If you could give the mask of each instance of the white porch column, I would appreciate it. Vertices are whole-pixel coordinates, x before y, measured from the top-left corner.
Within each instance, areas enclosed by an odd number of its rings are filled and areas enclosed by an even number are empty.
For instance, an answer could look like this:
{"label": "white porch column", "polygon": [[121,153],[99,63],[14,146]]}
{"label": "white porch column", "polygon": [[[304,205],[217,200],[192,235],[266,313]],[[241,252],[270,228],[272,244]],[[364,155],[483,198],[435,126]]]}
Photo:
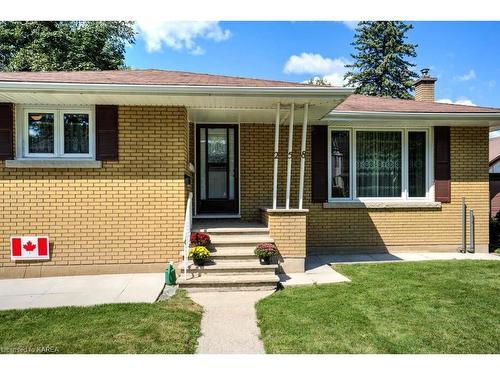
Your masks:
{"label": "white porch column", "polygon": [[291,103],[290,116],[289,133],[288,142],[287,165],[287,175],[286,198],[286,209],[290,209],[290,202],[291,180],[292,154],[293,148],[293,136],[294,114],[294,102]]}
{"label": "white porch column", "polygon": [[304,181],[305,164],[306,144],[307,131],[308,113],[308,105],[307,102],[304,106],[304,114],[302,132],[301,151],[300,158],[301,156],[300,165],[300,174],[299,195],[299,209],[303,209],[303,203]]}
{"label": "white porch column", "polygon": [[273,186],[273,209],[277,209],[277,193],[278,171],[278,166],[279,144],[279,134],[280,112],[280,104],[278,101],[276,109],[275,130],[274,156],[274,163]]}

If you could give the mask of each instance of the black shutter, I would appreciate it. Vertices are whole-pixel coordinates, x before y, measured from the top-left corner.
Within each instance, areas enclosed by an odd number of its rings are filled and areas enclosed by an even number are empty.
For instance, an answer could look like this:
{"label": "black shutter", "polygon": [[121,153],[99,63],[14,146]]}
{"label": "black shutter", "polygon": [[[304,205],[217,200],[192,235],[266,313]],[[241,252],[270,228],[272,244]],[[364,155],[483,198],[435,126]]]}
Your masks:
{"label": "black shutter", "polygon": [[451,152],[450,143],[450,127],[434,127],[434,157],[435,193],[435,201],[446,203],[451,203],[451,165],[450,150]]}
{"label": "black shutter", "polygon": [[96,105],[96,159],[104,161],[118,161],[118,106],[108,105]]}
{"label": "black shutter", "polygon": [[13,105],[9,103],[0,103],[0,160],[10,160],[14,158],[13,147],[14,120],[13,111]]}
{"label": "black shutter", "polygon": [[322,202],[326,202],[328,198],[328,150],[328,136],[327,138],[328,130],[327,126],[312,126],[311,147],[311,162],[312,184],[312,202],[317,203]]}

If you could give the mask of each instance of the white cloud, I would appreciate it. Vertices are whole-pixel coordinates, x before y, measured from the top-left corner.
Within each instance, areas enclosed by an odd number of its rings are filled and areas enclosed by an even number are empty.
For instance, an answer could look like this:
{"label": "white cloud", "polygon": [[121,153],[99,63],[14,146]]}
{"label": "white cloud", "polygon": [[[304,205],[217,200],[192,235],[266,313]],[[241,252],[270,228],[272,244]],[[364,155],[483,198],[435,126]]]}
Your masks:
{"label": "white cloud", "polygon": [[355,30],[358,25],[359,21],[342,21],[343,24],[347,27],[352,30]]}
{"label": "white cloud", "polygon": [[495,138],[500,136],[500,131],[496,130],[498,131],[493,131],[489,133],[489,138]]}
{"label": "white cloud", "polygon": [[460,81],[468,81],[472,80],[476,78],[476,74],[474,70],[472,68],[469,72],[461,76],[457,76],[456,79]]}
{"label": "white cloud", "polygon": [[452,99],[447,98],[444,98],[437,100],[438,103],[453,104],[465,105],[470,106],[476,106],[478,105],[474,103],[470,100],[466,98],[462,98],[455,101],[450,100]]}
{"label": "white cloud", "polygon": [[291,55],[284,66],[284,72],[287,74],[311,74],[316,76],[314,77],[320,76],[329,83],[335,86],[340,86],[344,84],[344,74],[348,71],[344,66],[350,62],[343,57],[331,59],[333,58],[324,57],[320,54],[306,53],[305,52],[299,55]]}
{"label": "white cloud", "polygon": [[147,52],[161,51],[164,46],[177,50],[186,50],[192,54],[197,55],[202,55],[205,51],[198,45],[196,40],[201,38],[218,42],[224,41],[231,37],[231,31],[221,28],[218,22],[190,22],[178,21],[174,22],[162,21],[137,21],[136,26],[140,36],[145,40]]}

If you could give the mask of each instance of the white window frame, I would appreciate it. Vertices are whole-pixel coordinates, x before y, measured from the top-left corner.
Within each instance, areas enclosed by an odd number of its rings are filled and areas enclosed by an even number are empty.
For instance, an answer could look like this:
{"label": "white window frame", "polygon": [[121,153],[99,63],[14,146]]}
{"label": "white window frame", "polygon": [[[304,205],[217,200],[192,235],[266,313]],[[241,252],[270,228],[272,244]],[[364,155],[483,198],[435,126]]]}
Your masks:
{"label": "white window frame", "polygon": [[[405,127],[399,126],[376,127],[368,126],[346,126],[332,125],[328,129],[328,202],[424,202],[433,201],[433,172],[432,168],[433,162],[433,146],[432,127],[428,126],[409,126]],[[402,141],[401,159],[402,163],[401,188],[401,197],[357,197],[356,171],[356,135],[358,131],[396,131],[401,133]],[[349,172],[350,196],[344,198],[332,197],[332,176],[331,139],[333,131],[347,131],[349,135],[350,158],[349,163],[350,168]],[[408,184],[409,171],[408,136],[409,132],[426,132],[426,193],[425,197],[409,197]]]}
{"label": "white window frame", "polygon": [[[16,129],[16,155],[21,155],[15,159],[28,160],[37,160],[41,159],[46,160],[95,160],[95,111],[93,107],[76,107],[54,106],[21,106],[17,114]],[[33,112],[40,113],[54,113],[54,153],[29,153],[28,114]],[[68,153],[64,152],[64,114],[87,114],[89,117],[89,153],[84,154]]]}

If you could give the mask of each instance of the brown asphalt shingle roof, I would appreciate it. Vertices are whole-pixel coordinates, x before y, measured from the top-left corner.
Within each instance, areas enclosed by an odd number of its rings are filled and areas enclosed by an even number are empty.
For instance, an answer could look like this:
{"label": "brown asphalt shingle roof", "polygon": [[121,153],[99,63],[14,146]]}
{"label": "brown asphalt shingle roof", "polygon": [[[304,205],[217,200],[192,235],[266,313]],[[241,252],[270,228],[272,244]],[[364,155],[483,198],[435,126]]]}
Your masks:
{"label": "brown asphalt shingle roof", "polygon": [[399,99],[378,97],[363,95],[353,94],[336,107],[334,111],[349,111],[372,112],[393,112],[438,113],[500,113],[500,108],[493,108],[483,107],[441,103]]}
{"label": "brown asphalt shingle roof", "polygon": [[148,69],[146,70],[125,70],[103,71],[71,71],[65,72],[61,71],[53,72],[0,72],[0,82],[62,83],[89,84],[114,84],[137,85],[156,85],[203,86],[220,86],[243,87],[303,87],[308,85],[300,83],[272,80],[267,80],[218,75],[194,73],[188,72]]}
{"label": "brown asphalt shingle roof", "polygon": [[[0,82],[58,83],[91,84],[155,85],[178,86],[201,86],[258,87],[311,87],[310,85],[302,83],[273,80],[268,80],[188,72],[151,69],[139,70],[90,71],[48,72],[0,72]],[[493,108],[437,103],[360,95],[351,95],[333,111],[389,112],[442,113],[500,113],[500,109]]]}

